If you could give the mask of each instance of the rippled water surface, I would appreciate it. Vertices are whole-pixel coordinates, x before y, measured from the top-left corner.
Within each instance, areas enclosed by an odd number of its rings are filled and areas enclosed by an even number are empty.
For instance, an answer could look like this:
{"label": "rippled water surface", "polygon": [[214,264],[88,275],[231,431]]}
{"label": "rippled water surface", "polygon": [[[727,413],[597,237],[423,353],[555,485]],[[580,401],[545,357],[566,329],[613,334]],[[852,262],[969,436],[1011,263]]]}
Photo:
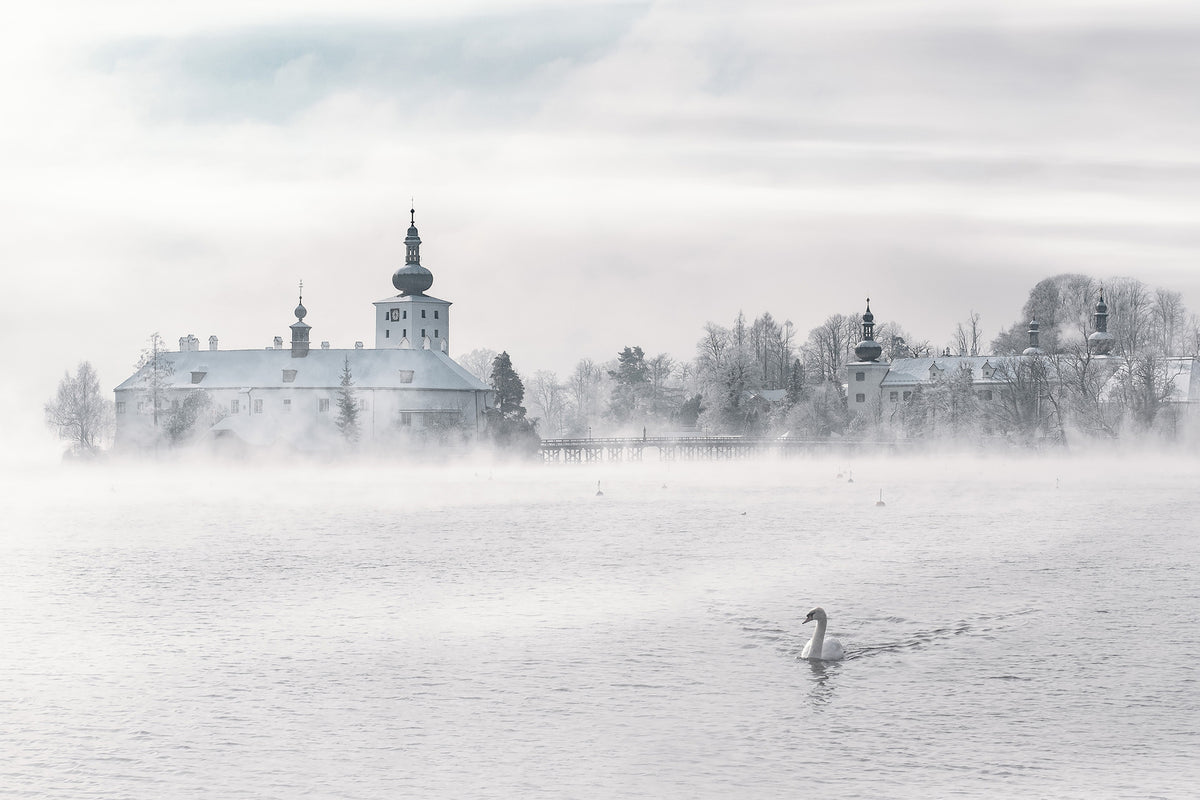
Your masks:
{"label": "rippled water surface", "polygon": [[[932,460],[535,468],[115,469],[54,470],[6,476],[0,550],[0,796],[96,798],[709,797],[1193,797],[1200,779],[1200,475],[1197,462]],[[823,666],[798,659],[810,630],[799,623],[812,605],[824,605],[849,657]]]}

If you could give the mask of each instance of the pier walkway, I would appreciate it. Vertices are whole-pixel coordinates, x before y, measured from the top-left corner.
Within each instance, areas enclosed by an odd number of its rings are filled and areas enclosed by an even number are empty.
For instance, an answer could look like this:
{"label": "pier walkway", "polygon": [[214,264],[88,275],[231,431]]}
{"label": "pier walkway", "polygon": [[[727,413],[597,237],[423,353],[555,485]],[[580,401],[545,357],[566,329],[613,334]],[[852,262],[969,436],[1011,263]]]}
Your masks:
{"label": "pier walkway", "polygon": [[846,441],[750,438],[737,436],[687,436],[683,437],[650,437],[568,438],[542,439],[539,448],[543,461],[550,463],[570,463],[642,461],[647,450],[655,451],[659,461],[723,460],[753,458],[769,455],[783,457],[868,452],[877,453],[893,451],[897,445],[893,443]]}

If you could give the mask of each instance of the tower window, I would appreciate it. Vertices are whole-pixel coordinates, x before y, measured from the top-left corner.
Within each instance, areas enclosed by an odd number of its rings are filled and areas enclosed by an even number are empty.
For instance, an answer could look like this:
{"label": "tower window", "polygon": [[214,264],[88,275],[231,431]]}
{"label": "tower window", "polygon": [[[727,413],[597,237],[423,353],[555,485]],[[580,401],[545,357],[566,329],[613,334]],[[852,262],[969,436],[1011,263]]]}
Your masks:
{"label": "tower window", "polygon": [[861,403],[865,402],[865,394],[859,392],[856,396],[856,402]]}
{"label": "tower window", "polygon": [[391,321],[399,321],[400,317],[400,309],[393,308],[390,312],[390,317]]}
{"label": "tower window", "polygon": [[426,329],[422,329],[421,334],[421,335],[423,338],[427,336]]}
{"label": "tower window", "polygon": [[405,328],[403,329],[402,330],[402,337],[407,337],[407,329]]}
{"label": "tower window", "polygon": [[865,372],[861,371],[857,371],[855,375],[855,381],[865,381]]}
{"label": "tower window", "polygon": [[434,334],[434,338],[440,338],[440,331],[437,329],[435,329]]}
{"label": "tower window", "polygon": [[402,319],[407,319],[407,309],[406,309],[402,311]]}

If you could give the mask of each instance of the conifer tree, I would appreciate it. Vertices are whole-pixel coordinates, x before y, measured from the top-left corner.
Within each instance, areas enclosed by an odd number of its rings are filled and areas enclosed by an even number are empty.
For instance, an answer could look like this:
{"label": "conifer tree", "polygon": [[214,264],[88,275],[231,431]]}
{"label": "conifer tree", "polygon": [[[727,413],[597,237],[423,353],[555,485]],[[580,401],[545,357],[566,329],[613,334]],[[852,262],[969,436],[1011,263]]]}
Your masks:
{"label": "conifer tree", "polygon": [[338,416],[336,422],[338,430],[348,443],[356,443],[360,437],[359,409],[357,404],[349,359],[347,355],[344,361],[337,401],[338,409]]}

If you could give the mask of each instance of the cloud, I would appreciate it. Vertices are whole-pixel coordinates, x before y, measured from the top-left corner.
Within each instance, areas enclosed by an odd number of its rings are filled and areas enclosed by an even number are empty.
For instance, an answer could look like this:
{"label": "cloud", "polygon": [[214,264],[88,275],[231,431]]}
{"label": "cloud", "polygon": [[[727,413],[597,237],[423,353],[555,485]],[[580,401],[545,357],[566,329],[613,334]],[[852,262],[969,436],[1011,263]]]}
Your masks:
{"label": "cloud", "polygon": [[268,25],[188,35],[144,37],[110,43],[98,48],[90,62],[95,69],[135,85],[149,118],[182,119],[191,123],[217,123],[244,120],[283,124],[339,92],[360,92],[402,107],[417,119],[427,106],[466,94],[477,112],[502,117],[529,112],[545,85],[565,70],[600,57],[626,33],[645,6],[584,4],[570,8],[520,9],[512,13],[430,19]]}

